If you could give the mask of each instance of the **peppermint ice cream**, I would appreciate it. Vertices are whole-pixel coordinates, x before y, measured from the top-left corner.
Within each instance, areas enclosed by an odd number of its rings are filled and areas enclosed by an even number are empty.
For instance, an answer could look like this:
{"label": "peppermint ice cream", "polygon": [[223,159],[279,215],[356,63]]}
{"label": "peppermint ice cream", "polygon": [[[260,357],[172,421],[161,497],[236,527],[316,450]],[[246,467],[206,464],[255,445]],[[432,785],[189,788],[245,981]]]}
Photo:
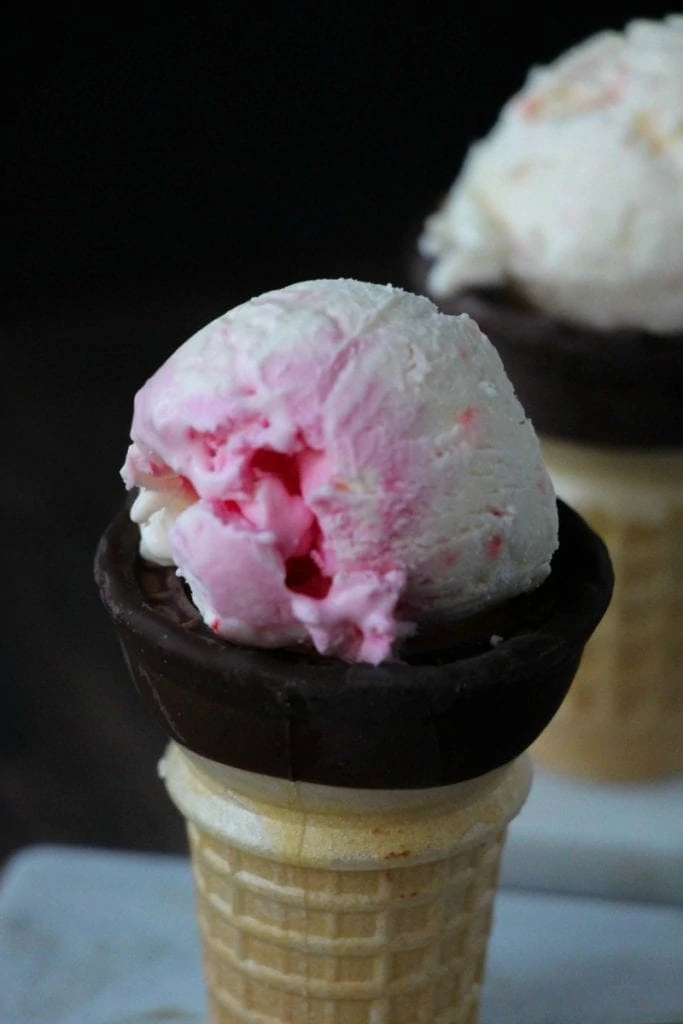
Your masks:
{"label": "peppermint ice cream", "polygon": [[683,329],[683,17],[673,16],[660,22],[636,20],[622,32],[604,31],[575,46],[550,65],[532,69],[522,90],[506,104],[489,136],[473,145],[444,203],[426,222],[419,245],[430,264],[426,282],[428,293],[440,300],[469,287],[508,287],[540,309],[575,324],[601,328],[638,328],[666,335]]}
{"label": "peppermint ice cream", "polygon": [[558,537],[555,498],[532,427],[515,396],[496,351],[471,318],[441,314],[429,300],[392,287],[347,280],[305,282],[254,298],[204,327],[177,350],[136,395],[130,447],[123,472],[127,486],[140,488],[130,514],[140,527],[142,556],[156,563],[176,566],[205,622],[219,635],[243,643],[274,647],[311,641],[319,652],[378,664],[393,655],[397,641],[422,625],[461,619],[536,587],[547,577]]}

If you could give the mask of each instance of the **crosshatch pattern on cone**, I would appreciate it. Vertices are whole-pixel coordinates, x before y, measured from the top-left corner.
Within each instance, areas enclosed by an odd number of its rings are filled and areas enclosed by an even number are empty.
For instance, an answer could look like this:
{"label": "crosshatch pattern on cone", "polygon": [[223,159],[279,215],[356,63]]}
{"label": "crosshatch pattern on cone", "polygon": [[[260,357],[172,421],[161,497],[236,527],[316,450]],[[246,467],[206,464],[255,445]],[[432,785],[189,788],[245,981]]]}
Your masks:
{"label": "crosshatch pattern on cone", "polygon": [[606,543],[615,567],[615,586],[611,604],[585,648],[579,670],[560,710],[533,748],[540,762],[560,769],[609,778],[648,778],[683,771],[683,538],[683,508],[673,509],[662,523],[639,523],[588,507],[583,514]]}
{"label": "crosshatch pattern on cone", "polygon": [[[660,526],[620,521],[600,512],[588,511],[585,516],[606,542],[616,568],[613,598],[603,620],[585,647],[582,666],[566,699],[565,714],[586,703],[588,711],[594,707],[609,714],[636,721],[677,711],[683,716],[682,668],[683,664],[683,513],[682,509]],[[616,681],[614,686],[592,684],[600,679]]]}
{"label": "crosshatch pattern on cone", "polygon": [[189,831],[198,896],[199,918],[215,1024],[268,1024],[301,1021],[310,1024],[474,1024],[476,1018],[505,828],[494,831],[489,842],[475,843],[443,859],[424,864],[355,871],[336,871],[290,865],[261,857],[221,843],[190,823]]}

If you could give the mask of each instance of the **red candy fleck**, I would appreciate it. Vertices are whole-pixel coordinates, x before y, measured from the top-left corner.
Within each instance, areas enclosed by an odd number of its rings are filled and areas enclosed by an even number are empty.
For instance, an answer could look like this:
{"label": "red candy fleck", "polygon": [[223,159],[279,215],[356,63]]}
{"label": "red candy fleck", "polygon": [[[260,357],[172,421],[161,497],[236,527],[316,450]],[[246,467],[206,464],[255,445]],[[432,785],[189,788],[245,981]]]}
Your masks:
{"label": "red candy fleck", "polygon": [[242,511],[238,503],[233,500],[224,500],[218,499],[211,502],[211,509],[214,515],[224,524],[233,523],[235,519],[243,516]]}
{"label": "red candy fleck", "polygon": [[301,495],[301,490],[298,455],[281,453],[274,450],[262,448],[255,452],[250,461],[250,468],[259,475],[271,475],[280,479],[288,493],[292,495]]}
{"label": "red candy fleck", "polygon": [[181,476],[180,479],[183,490],[188,497],[192,499],[197,500],[198,498],[198,494],[196,490],[190,480],[186,476]]}
{"label": "red candy fleck", "polygon": [[499,535],[493,535],[487,543],[487,553],[489,557],[494,559],[500,556],[504,543],[503,538]]}
{"label": "red candy fleck", "polygon": [[287,559],[285,563],[286,573],[285,586],[292,591],[316,599],[321,600],[326,597],[330,589],[332,582],[331,578],[323,573],[312,553]]}
{"label": "red candy fleck", "polygon": [[219,629],[220,625],[220,621],[218,618],[214,618],[210,624],[210,628],[214,631],[217,632]]}
{"label": "red candy fleck", "polygon": [[219,426],[216,431],[199,431],[192,427],[188,428],[187,433],[187,437],[190,442],[198,445],[203,452],[205,457],[209,460],[214,460],[224,445],[228,435],[227,427],[223,426]]}
{"label": "red candy fleck", "polygon": [[524,100],[520,105],[520,110],[522,117],[529,119],[537,118],[542,112],[544,104],[542,98],[533,96]]}
{"label": "red candy fleck", "polygon": [[535,482],[537,489],[539,493],[545,496],[548,492],[548,482],[546,477],[542,475],[537,475]]}
{"label": "red candy fleck", "polygon": [[308,549],[287,559],[285,563],[286,576],[284,585],[293,592],[305,595],[318,600],[324,599],[328,594],[332,584],[332,578],[325,573],[323,566],[323,558],[320,550],[321,536],[319,524],[315,520],[308,532]]}
{"label": "red candy fleck", "polygon": [[462,412],[458,418],[458,424],[464,428],[470,428],[475,422],[479,414],[479,410],[475,407],[469,406]]}

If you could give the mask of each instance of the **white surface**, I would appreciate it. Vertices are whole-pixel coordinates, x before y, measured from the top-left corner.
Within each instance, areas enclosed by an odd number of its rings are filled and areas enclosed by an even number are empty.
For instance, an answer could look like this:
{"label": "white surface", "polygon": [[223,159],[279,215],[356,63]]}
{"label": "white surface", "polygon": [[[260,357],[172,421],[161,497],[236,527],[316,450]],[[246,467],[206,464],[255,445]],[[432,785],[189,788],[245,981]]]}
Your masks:
{"label": "white surface", "polygon": [[[0,1024],[202,1024],[206,1021],[189,864],[184,859],[43,847],[23,851],[11,861],[0,887]],[[507,891],[498,896],[481,1024],[652,1024],[683,1019],[683,908]]]}
{"label": "white surface", "polygon": [[654,901],[683,906],[683,777],[638,785],[600,784],[568,780],[543,772],[536,767],[528,801],[509,829],[503,864],[503,883],[508,886],[622,899]]}
{"label": "white surface", "polygon": [[203,1024],[206,1018],[203,1012],[203,992],[190,869],[185,858],[137,855],[52,847],[33,847],[14,856],[0,882],[0,1024],[178,1024]]}

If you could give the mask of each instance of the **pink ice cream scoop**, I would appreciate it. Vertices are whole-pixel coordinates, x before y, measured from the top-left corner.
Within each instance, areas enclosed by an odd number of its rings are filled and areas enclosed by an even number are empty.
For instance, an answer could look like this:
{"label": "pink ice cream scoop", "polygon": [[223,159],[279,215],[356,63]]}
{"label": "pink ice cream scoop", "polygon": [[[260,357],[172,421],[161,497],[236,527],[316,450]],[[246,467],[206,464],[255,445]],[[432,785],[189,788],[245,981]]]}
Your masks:
{"label": "pink ice cream scoop", "polygon": [[254,298],[207,325],[172,354],[136,395],[130,447],[122,473],[126,486],[140,488],[130,514],[140,526],[142,557],[178,568],[205,623],[229,640],[264,646],[312,642],[319,652],[376,664],[397,655],[400,639],[423,626],[463,618],[536,586],[546,577],[557,541],[556,501],[534,431],[519,403],[493,346],[469,317],[442,315],[429,300],[392,287],[345,280],[304,282]]}

